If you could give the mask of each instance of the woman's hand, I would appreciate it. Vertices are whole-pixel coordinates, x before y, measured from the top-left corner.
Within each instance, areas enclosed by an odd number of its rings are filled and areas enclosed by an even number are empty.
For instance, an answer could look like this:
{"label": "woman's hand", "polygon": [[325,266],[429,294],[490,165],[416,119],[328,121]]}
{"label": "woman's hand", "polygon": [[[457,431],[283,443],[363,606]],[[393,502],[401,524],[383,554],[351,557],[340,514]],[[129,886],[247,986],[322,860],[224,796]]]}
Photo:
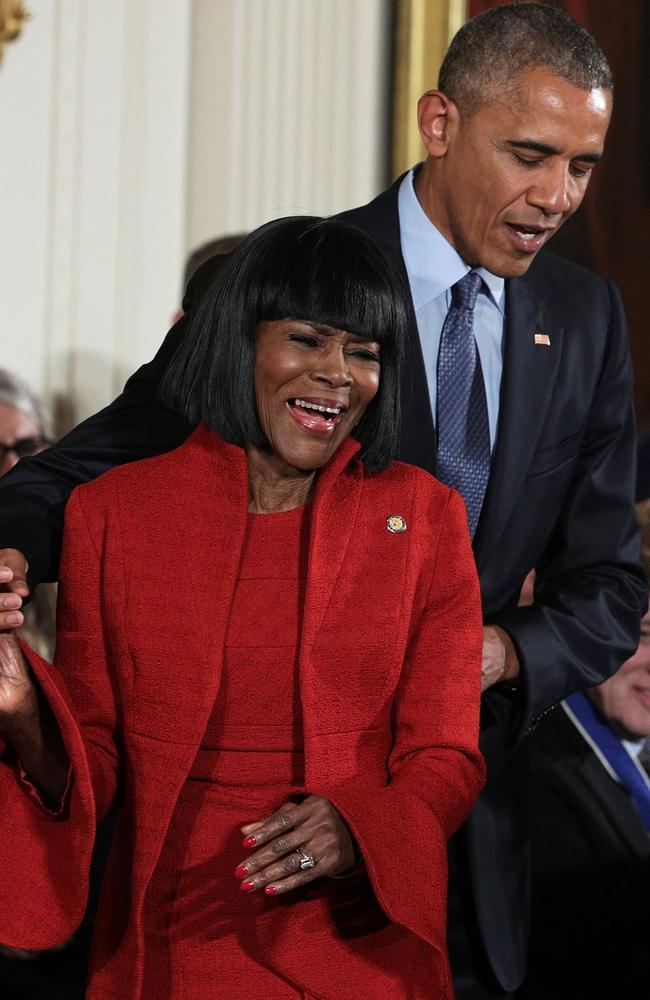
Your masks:
{"label": "woman's hand", "polygon": [[27,774],[46,799],[57,807],[66,787],[69,762],[56,721],[46,701],[42,704],[17,640],[13,633],[0,633],[0,733],[11,742]]}
{"label": "woman's hand", "polygon": [[16,730],[21,730],[33,723],[38,714],[38,700],[37,693],[15,635],[11,632],[2,632],[0,636],[0,732],[10,734]]}
{"label": "woman's hand", "polygon": [[[285,803],[271,816],[259,822],[249,824],[241,828],[245,838],[243,844],[245,848],[259,848],[237,867],[235,874],[241,881],[242,890],[251,892],[260,889],[271,895],[284,893],[304,885],[323,875],[337,875],[350,869],[356,861],[354,840],[345,822],[329,800],[319,795],[309,795],[301,804]],[[315,866],[301,870],[301,855],[298,851],[314,858]]]}

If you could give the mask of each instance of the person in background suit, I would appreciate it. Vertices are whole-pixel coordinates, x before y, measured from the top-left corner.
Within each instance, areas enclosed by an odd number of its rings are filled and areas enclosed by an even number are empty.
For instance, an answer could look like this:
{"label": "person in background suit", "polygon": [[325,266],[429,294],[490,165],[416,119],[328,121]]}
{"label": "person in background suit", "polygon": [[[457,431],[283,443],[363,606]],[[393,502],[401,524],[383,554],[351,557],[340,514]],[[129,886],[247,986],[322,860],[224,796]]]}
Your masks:
{"label": "person in background suit", "polygon": [[[402,387],[401,457],[459,488],[467,501],[484,609],[482,748],[488,767],[488,784],[450,852],[449,944],[458,1000],[508,996],[524,979],[528,933],[527,822],[521,739],[555,703],[612,675],[636,647],[648,590],[638,560],[638,537],[633,515],[634,451],[632,379],[623,308],[613,283],[548,253],[545,244],[582,202],[594,167],[603,152],[612,106],[612,75],[597,42],[568,15],[543,3],[501,5],[470,20],[454,38],[442,66],[438,88],[421,97],[418,120],[428,157],[372,202],[343,216],[375,239],[402,272],[410,287],[412,306]],[[176,447],[193,427],[158,399],[159,382],[218,266],[219,258],[198,270],[186,293],[185,315],[170,332],[154,361],[137,371],[113,405],[80,426],[58,446],[7,479],[0,488],[2,582],[7,592],[0,620],[15,626],[26,591],[24,554],[29,561],[31,583],[57,574],[63,511],[71,489],[117,464]],[[531,566],[537,567],[535,604],[518,608],[521,583]],[[426,870],[426,856],[412,859]]]}
{"label": "person in background suit", "polygon": [[[0,369],[0,477],[4,476],[24,457],[38,454],[53,443],[50,418],[40,401],[24,381],[8,371]],[[21,637],[43,656],[52,656],[54,641],[56,594],[56,586],[47,585],[39,587],[25,612],[25,621],[21,630]]]}
{"label": "person in background suit", "polygon": [[641,640],[636,653],[609,680],[585,693],[575,693],[543,721],[530,739],[533,879],[530,966],[517,1000],[539,1000],[588,997],[592,1000],[635,1000],[647,993],[650,970],[650,611],[643,617]]}

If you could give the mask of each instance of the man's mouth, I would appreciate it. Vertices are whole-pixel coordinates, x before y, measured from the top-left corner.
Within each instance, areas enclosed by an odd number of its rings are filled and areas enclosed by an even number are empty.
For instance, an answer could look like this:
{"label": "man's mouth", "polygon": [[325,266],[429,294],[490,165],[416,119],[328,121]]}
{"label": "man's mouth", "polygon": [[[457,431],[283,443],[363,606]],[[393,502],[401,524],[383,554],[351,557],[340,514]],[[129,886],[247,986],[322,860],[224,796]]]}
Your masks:
{"label": "man's mouth", "polygon": [[636,686],[635,691],[636,689],[637,696],[641,700],[643,704],[650,708],[650,688]]}
{"label": "man's mouth", "polygon": [[553,230],[549,227],[524,225],[517,223],[506,223],[506,226],[510,233],[513,242],[519,251],[525,253],[531,253],[536,252],[549,237]]}
{"label": "man's mouth", "polygon": [[326,437],[333,433],[334,429],[340,421],[342,415],[348,408],[346,404],[340,401],[317,398],[311,398],[298,397],[287,400],[287,405],[292,416],[298,425],[306,432],[320,436]]}

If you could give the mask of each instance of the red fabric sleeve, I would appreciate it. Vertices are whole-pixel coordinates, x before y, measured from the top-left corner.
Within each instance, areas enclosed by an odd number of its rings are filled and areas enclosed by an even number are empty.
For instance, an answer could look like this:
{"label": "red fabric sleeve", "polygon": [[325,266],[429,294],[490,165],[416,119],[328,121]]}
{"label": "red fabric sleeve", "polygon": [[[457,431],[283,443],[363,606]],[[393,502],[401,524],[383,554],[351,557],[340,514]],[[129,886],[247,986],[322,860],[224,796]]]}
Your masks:
{"label": "red fabric sleeve", "polygon": [[43,808],[22,788],[11,754],[7,749],[0,758],[0,800],[2,804],[2,835],[0,839],[0,939],[7,945],[31,950],[54,947],[66,941],[79,925],[86,907],[89,869],[97,819],[106,814],[116,794],[117,753],[113,736],[116,715],[100,612],[100,560],[76,491],[68,503],[59,595],[56,663],[54,667],[21,643],[31,669],[56,718],[71,765],[71,784],[64,811],[60,814]]}
{"label": "red fabric sleeve", "polygon": [[348,823],[359,845],[378,900],[387,915],[445,953],[447,860],[445,843],[468,814],[483,784],[485,769],[478,747],[482,645],[482,627],[480,595],[463,502],[457,494],[451,493],[444,519],[427,605],[412,633],[394,706],[394,744],[388,760],[389,783],[382,787],[372,787],[363,773],[335,787],[318,791],[330,800]]}

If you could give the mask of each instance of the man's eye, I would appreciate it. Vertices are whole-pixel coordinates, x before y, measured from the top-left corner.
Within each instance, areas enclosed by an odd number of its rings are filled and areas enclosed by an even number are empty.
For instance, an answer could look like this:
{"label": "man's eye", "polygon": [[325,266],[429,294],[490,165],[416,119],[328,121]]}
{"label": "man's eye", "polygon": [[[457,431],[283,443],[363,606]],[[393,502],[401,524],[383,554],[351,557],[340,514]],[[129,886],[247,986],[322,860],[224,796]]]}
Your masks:
{"label": "man's eye", "polygon": [[523,156],[517,153],[513,153],[513,155],[518,164],[528,168],[532,168],[536,166],[542,162],[542,160],[538,158],[531,159]]}
{"label": "man's eye", "polygon": [[591,168],[582,167],[575,165],[571,165],[571,172],[574,177],[578,179],[582,179],[589,176]]}

